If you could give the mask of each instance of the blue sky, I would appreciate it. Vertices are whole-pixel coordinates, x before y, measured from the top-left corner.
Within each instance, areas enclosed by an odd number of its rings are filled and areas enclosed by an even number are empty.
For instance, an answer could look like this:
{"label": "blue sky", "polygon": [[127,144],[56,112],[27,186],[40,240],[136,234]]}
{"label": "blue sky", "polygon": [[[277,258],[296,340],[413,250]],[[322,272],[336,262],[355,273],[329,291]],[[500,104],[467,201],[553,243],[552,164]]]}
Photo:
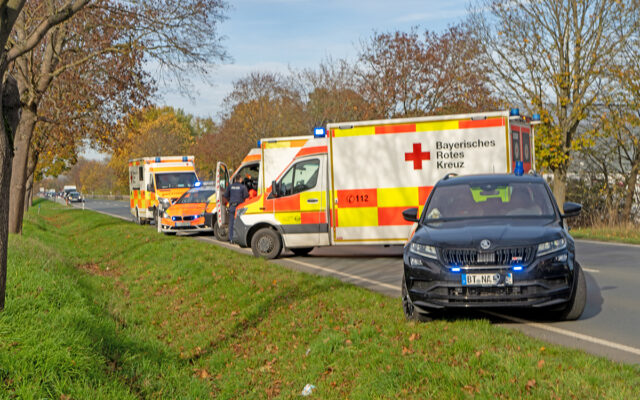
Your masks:
{"label": "blue sky", "polygon": [[254,71],[287,72],[289,68],[302,68],[313,67],[328,57],[336,58],[353,58],[359,42],[370,37],[374,31],[383,32],[399,30],[407,31],[413,26],[438,32],[462,20],[466,15],[468,0],[433,1],[429,0],[356,0],[350,1],[326,0],[229,0],[230,8],[227,20],[220,25],[220,33],[226,37],[224,44],[233,62],[212,68],[210,72],[211,86],[198,80],[192,80],[198,93],[193,94],[193,101],[177,95],[171,90],[167,89],[160,103],[180,108],[191,114],[217,118],[223,98],[232,90],[232,82]]}

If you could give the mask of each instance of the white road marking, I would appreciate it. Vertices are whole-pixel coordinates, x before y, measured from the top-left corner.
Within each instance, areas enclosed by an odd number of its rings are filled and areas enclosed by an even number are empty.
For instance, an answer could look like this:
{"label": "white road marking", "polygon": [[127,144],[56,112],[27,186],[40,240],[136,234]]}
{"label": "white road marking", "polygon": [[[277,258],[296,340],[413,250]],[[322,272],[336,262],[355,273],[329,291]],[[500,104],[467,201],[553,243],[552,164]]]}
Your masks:
{"label": "white road marking", "polygon": [[352,279],[360,281],[365,282],[378,286],[394,290],[400,290],[400,286],[396,285],[393,285],[370,279],[346,273],[332,269],[319,266],[308,263],[294,259],[287,259],[287,260],[304,266],[313,269],[318,270]]}
{"label": "white road marking", "polygon": [[489,311],[483,310],[484,313],[498,317],[507,320],[529,326],[535,328],[551,332],[573,338],[589,342],[595,344],[638,355],[640,356],[640,349],[594,337],[559,328],[552,326],[534,322],[515,317]]}
{"label": "white road marking", "polygon": [[601,271],[596,269],[585,268],[583,267],[582,269],[587,272],[594,273],[598,273]]}

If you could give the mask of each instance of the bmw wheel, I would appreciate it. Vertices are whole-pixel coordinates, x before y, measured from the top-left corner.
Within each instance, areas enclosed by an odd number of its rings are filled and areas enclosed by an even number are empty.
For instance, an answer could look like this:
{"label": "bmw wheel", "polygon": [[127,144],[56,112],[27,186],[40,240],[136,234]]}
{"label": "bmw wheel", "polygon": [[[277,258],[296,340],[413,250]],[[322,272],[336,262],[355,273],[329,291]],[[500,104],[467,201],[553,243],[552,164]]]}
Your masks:
{"label": "bmw wheel", "polygon": [[213,227],[213,232],[215,237],[218,241],[222,241],[224,242],[228,241],[228,230],[219,226],[218,222],[216,218]]}

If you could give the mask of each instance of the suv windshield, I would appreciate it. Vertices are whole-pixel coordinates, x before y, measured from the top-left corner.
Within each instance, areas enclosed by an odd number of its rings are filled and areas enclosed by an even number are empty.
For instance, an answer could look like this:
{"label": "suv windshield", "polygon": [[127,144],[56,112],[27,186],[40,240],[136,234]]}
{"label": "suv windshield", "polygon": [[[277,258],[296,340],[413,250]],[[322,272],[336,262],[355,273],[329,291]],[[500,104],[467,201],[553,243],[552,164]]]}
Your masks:
{"label": "suv windshield", "polygon": [[176,203],[180,204],[197,203],[204,203],[208,202],[210,197],[214,195],[215,191],[214,189],[208,190],[199,189],[201,190],[191,190],[185,193]]}
{"label": "suv windshield", "polygon": [[550,217],[554,215],[554,210],[548,193],[542,183],[519,183],[515,182],[483,183],[476,183],[441,186],[434,189],[426,213],[426,220],[471,218],[514,217]]}
{"label": "suv windshield", "polygon": [[157,189],[182,188],[192,188],[197,180],[195,173],[191,172],[186,172],[184,173],[163,173],[155,175]]}

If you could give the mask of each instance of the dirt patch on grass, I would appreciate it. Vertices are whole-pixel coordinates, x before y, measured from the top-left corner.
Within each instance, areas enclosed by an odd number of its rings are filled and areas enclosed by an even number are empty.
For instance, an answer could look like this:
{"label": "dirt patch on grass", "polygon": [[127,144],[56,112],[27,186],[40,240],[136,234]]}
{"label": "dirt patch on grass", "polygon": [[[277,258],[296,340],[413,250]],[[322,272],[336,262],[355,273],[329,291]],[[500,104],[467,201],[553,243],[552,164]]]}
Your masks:
{"label": "dirt patch on grass", "polygon": [[77,268],[90,274],[95,275],[109,277],[118,277],[121,273],[114,269],[109,268],[111,267],[101,268],[97,263],[88,263],[86,264],[82,264],[77,266]]}

